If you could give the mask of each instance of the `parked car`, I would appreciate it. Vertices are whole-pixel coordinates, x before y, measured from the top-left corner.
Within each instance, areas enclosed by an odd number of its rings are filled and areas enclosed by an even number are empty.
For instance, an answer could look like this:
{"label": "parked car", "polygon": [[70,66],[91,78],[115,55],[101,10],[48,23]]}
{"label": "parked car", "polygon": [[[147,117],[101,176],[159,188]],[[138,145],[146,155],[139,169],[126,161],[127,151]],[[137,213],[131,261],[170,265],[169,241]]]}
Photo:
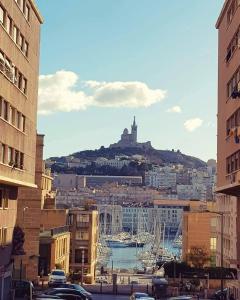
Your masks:
{"label": "parked car", "polygon": [[223,295],[223,299],[226,299],[227,297],[228,289],[226,288],[224,289],[222,290],[224,291],[219,290],[215,292],[214,297],[216,299],[221,299],[222,298],[221,295]]}
{"label": "parked car", "polygon": [[79,290],[68,288],[53,288],[45,292],[45,295],[55,295],[60,297],[64,299],[65,295],[72,295],[79,296],[79,299],[86,300],[92,300],[92,296],[91,295],[87,295],[83,292]]}
{"label": "parked car", "polygon": [[145,297],[145,298],[150,296],[146,293],[134,292],[136,293],[134,293],[130,296],[130,300],[141,299]]}
{"label": "parked car", "polygon": [[181,295],[183,296],[180,296],[169,298],[169,300],[189,300],[194,299],[190,296],[186,295]]}
{"label": "parked car", "polygon": [[56,299],[60,300],[64,300],[65,299],[58,297],[60,296],[55,296],[41,295],[37,295],[39,296],[35,296],[37,297],[33,299],[38,300],[43,300],[41,299],[48,300],[52,300]]}
{"label": "parked car", "polygon": [[34,288],[33,283],[31,281],[21,280],[13,280],[12,283],[12,287],[15,291],[15,296],[17,297],[26,299],[30,299],[30,295],[31,291],[33,294]]}
{"label": "parked car", "polygon": [[66,283],[66,276],[64,271],[59,269],[54,269],[56,270],[52,270],[52,271],[49,275],[49,281],[48,285],[50,286],[54,286],[56,284],[62,283]]}
{"label": "parked car", "polygon": [[96,281],[96,283],[100,283],[107,284],[109,283],[107,279],[105,278],[98,278]]}
{"label": "parked car", "polygon": [[132,284],[137,284],[140,283],[136,280],[133,280],[129,283]]}
{"label": "parked car", "polygon": [[88,299],[92,299],[92,294],[87,291],[81,286],[78,284],[71,284],[66,283],[62,284],[59,284],[58,287],[61,288],[65,288],[77,290],[79,291],[84,295],[88,297]]}

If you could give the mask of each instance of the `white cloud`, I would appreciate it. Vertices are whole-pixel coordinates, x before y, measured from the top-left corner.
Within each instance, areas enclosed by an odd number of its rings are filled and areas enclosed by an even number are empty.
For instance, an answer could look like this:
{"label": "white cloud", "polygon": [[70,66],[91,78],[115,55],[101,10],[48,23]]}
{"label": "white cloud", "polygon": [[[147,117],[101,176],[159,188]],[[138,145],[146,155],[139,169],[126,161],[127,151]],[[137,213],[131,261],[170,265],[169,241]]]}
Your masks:
{"label": "white cloud", "polygon": [[[165,98],[166,92],[160,89],[150,89],[145,83],[136,81],[124,82],[119,81],[113,82],[100,82],[92,80],[83,82],[79,81],[79,77],[76,73],[68,71],[59,71],[54,74],[46,75],[41,75],[39,78],[39,114],[50,114],[59,111],[66,112],[86,109],[90,106],[101,107],[130,107],[134,108],[141,107],[148,107],[159,102]],[[77,86],[78,81],[82,85],[82,89]]]}
{"label": "white cloud", "polygon": [[198,128],[202,126],[203,120],[199,118],[194,118],[187,120],[184,124],[185,129],[190,132],[192,132]]}
{"label": "white cloud", "polygon": [[170,108],[167,110],[167,112],[172,113],[181,113],[182,111],[181,107],[179,106],[174,106]]}

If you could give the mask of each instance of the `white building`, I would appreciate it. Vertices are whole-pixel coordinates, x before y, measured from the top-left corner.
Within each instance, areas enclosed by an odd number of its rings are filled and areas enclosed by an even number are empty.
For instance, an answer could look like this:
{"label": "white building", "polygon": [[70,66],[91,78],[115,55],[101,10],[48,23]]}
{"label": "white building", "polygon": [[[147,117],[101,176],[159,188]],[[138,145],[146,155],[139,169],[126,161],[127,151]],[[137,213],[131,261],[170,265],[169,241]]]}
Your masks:
{"label": "white building", "polygon": [[175,189],[176,187],[176,173],[163,171],[150,171],[145,173],[145,184],[148,186],[156,187],[157,188],[170,188]]}

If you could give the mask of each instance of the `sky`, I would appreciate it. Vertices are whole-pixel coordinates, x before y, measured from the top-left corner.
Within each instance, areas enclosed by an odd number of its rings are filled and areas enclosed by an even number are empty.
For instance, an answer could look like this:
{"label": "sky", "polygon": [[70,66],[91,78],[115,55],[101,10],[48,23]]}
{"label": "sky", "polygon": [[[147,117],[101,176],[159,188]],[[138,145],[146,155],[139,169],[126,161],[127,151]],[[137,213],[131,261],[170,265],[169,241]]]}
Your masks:
{"label": "sky", "polygon": [[45,134],[45,157],[67,155],[81,150],[97,149],[102,145],[106,147],[119,140],[124,127],[129,129],[135,114],[138,127],[138,142],[151,141],[155,149],[179,149],[182,153],[198,157],[204,160],[216,157],[217,72],[217,32],[215,24],[223,3],[222,0],[203,0],[199,1],[185,0],[168,1],[164,0],[54,0],[48,1],[36,0],[44,20],[41,32],[41,48],[39,90],[38,133]]}

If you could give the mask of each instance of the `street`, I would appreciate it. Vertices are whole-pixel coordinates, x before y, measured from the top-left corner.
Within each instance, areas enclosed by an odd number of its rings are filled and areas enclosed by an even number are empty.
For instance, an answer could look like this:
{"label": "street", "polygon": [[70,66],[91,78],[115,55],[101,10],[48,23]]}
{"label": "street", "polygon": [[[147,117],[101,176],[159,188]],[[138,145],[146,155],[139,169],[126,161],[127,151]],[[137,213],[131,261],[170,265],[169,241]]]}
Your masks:
{"label": "street", "polygon": [[114,299],[121,300],[128,300],[129,298],[129,296],[115,295],[117,296],[113,295],[108,295],[98,294],[100,295],[95,294],[94,296],[93,294],[93,299],[96,300],[116,300]]}

